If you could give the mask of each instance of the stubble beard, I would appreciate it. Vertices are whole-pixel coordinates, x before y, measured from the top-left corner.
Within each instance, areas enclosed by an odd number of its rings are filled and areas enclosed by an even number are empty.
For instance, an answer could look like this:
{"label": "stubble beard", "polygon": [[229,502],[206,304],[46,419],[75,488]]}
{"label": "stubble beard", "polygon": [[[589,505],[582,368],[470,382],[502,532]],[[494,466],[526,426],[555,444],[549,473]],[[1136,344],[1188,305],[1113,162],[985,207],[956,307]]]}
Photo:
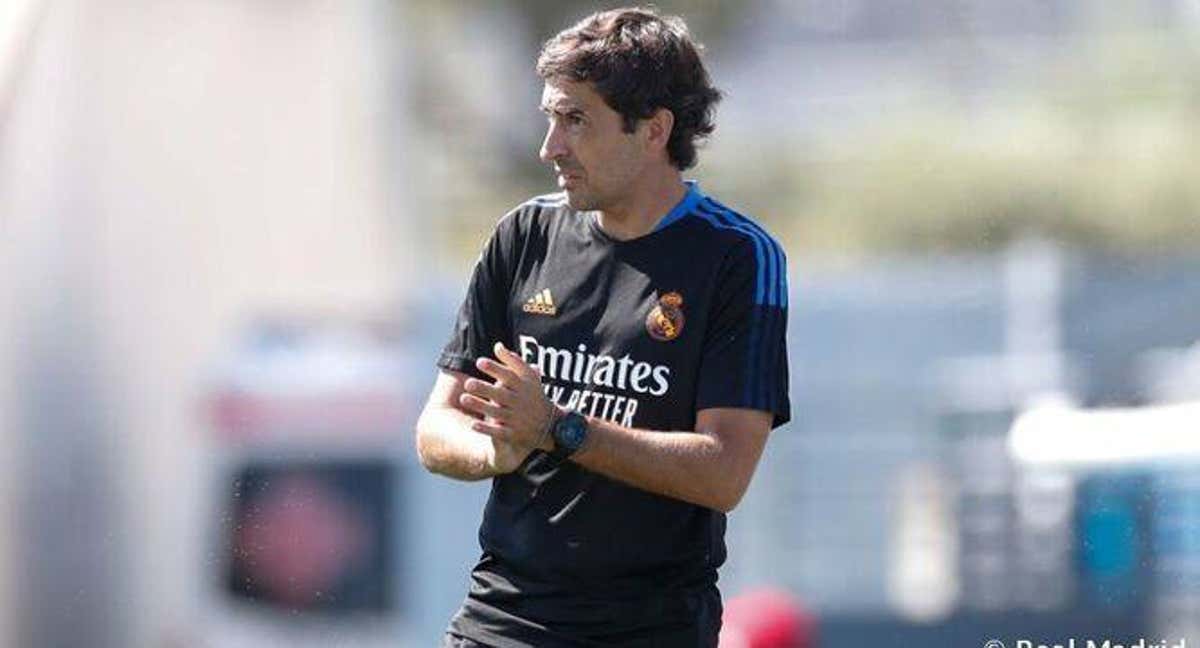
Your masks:
{"label": "stubble beard", "polygon": [[573,209],[577,211],[591,211],[597,209],[596,202],[593,196],[576,191],[565,190],[565,194],[567,199],[567,204]]}
{"label": "stubble beard", "polygon": [[633,177],[621,180],[606,193],[599,192],[594,185],[578,185],[573,189],[563,189],[568,205],[576,211],[598,211],[603,212],[626,199],[627,193],[633,183]]}
{"label": "stubble beard", "polygon": [[568,205],[573,209],[577,211],[590,211],[601,210],[605,203],[595,192],[584,186],[577,186],[572,189],[564,189]]}

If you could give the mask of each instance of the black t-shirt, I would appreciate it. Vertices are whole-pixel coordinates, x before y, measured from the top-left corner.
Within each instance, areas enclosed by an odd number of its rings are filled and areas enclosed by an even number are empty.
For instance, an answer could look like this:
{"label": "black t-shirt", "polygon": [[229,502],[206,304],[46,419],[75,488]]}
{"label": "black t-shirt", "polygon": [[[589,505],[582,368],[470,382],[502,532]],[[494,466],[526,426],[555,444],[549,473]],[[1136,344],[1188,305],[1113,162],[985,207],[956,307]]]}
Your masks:
{"label": "black t-shirt", "polygon": [[[693,183],[684,199],[647,235],[623,242],[611,238],[599,227],[595,213],[571,210],[561,193],[532,199],[502,218],[478,261],[451,338],[438,361],[438,366],[487,379],[473,365],[500,340],[541,371],[546,394],[557,404],[630,427],[663,431],[693,430],[697,411],[715,407],[751,408],[772,412],[775,427],[790,419],[785,338],[787,303],[786,265],[782,248],[758,225],[700,193]],[[647,492],[535,451],[517,472],[495,478],[479,532],[483,555],[475,569],[466,603],[450,625],[454,633],[499,646],[611,645],[647,626],[668,626],[694,612],[689,593],[712,590],[726,554],[724,513]]]}

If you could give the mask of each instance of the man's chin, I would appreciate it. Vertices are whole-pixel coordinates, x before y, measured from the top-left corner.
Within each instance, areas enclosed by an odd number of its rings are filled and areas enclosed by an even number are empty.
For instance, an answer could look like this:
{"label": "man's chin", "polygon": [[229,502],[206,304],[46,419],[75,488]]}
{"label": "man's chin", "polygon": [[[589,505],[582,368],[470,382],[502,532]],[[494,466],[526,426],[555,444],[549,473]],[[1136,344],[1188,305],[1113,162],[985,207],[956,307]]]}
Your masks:
{"label": "man's chin", "polygon": [[594,209],[594,201],[593,197],[577,190],[565,189],[564,193],[566,197],[567,203],[571,208],[577,211],[586,211]]}

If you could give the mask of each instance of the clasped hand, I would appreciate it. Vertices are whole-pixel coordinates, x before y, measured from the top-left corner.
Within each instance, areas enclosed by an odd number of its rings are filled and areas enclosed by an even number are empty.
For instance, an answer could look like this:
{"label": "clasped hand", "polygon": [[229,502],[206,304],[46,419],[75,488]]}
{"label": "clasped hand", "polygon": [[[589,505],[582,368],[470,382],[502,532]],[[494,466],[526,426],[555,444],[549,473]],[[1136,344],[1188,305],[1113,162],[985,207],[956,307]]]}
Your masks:
{"label": "clasped hand", "polygon": [[[494,379],[493,383],[474,378],[466,379],[459,403],[464,408],[485,418],[472,422],[471,429],[490,437],[500,445],[496,452],[510,454],[514,450],[520,451],[522,460],[532,449],[553,450],[553,445],[547,433],[555,412],[555,407],[544,394],[540,373],[502,343],[497,341],[493,349],[497,359],[479,358],[475,364],[480,371]],[[502,466],[510,471],[517,466]]]}

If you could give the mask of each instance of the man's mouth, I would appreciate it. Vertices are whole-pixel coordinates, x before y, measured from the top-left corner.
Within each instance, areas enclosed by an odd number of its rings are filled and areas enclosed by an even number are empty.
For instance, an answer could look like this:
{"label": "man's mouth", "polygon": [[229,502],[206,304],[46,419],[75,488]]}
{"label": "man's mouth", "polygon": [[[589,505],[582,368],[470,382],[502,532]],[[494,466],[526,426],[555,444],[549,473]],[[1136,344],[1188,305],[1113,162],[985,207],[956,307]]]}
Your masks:
{"label": "man's mouth", "polygon": [[564,187],[568,184],[572,184],[578,181],[581,176],[577,173],[559,170],[557,171],[558,183],[560,187]]}

